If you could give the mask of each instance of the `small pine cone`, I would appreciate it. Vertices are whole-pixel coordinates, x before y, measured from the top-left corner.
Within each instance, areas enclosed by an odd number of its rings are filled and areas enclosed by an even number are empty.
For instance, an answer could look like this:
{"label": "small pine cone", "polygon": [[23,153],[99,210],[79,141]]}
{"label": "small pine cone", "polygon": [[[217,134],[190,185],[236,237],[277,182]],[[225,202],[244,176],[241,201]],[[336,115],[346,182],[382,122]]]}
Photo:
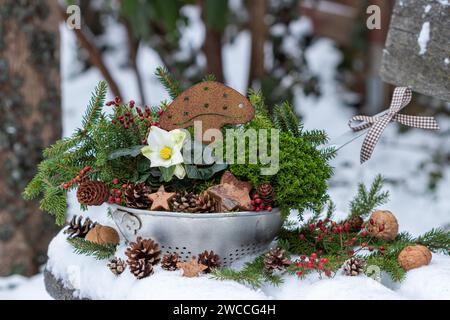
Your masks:
{"label": "small pine cone", "polygon": [[164,270],[169,271],[174,271],[178,269],[177,264],[180,260],[178,254],[174,253],[172,254],[168,254],[164,255],[162,259],[161,266]]}
{"label": "small pine cone", "polygon": [[152,201],[150,200],[149,195],[151,194],[151,190],[143,182],[138,184],[129,184],[125,192],[125,202],[127,207],[138,209],[148,209],[151,205]]}
{"label": "small pine cone", "polygon": [[346,220],[344,224],[347,223],[349,228],[348,231],[351,232],[359,232],[363,223],[364,223],[363,219],[359,216],[355,216],[357,217],[353,217]]}
{"label": "small pine cone", "polygon": [[204,252],[198,255],[198,263],[208,267],[202,272],[206,273],[209,273],[213,271],[213,269],[220,267],[220,257],[212,251],[209,252],[205,250]]}
{"label": "small pine cone", "polygon": [[268,183],[264,183],[260,185],[259,185],[257,189],[257,193],[258,193],[265,206],[270,206],[273,204],[274,198],[274,191],[272,185]]}
{"label": "small pine cone", "polygon": [[198,212],[198,208],[199,196],[193,193],[191,193],[184,191],[180,191],[182,192],[177,192],[175,196],[171,201],[171,206],[173,211],[178,212],[194,213]]}
{"label": "small pine cone", "polygon": [[216,200],[207,192],[205,192],[199,197],[197,206],[198,210],[197,213],[213,213],[218,212]]}
{"label": "small pine cone", "polygon": [[160,256],[161,252],[158,244],[154,241],[150,239],[143,239],[140,237],[138,237],[135,242],[130,243],[125,253],[128,258],[127,262],[131,269],[131,264],[143,259],[146,263],[150,263],[152,265],[157,265],[160,261]]}
{"label": "small pine cone", "polygon": [[92,222],[90,218],[86,218],[83,223],[83,217],[81,216],[77,217],[76,214],[72,219],[64,233],[69,235],[70,238],[85,238],[89,231],[94,228],[97,224]]}
{"label": "small pine cone", "polygon": [[343,267],[344,274],[348,276],[356,276],[364,272],[365,262],[363,259],[353,257],[344,262]]}
{"label": "small pine cone", "polygon": [[108,266],[112,273],[118,276],[119,275],[123,273],[123,272],[126,268],[126,262],[119,258],[116,257],[111,260],[110,261],[107,266]]}
{"label": "small pine cone", "polygon": [[138,279],[142,279],[147,277],[153,274],[153,272],[154,272],[152,263],[144,259],[140,259],[138,260],[134,260],[128,263],[130,270],[131,273]]}
{"label": "small pine cone", "polygon": [[276,270],[283,271],[292,263],[286,256],[285,254],[285,250],[284,250],[280,248],[274,248],[276,249],[272,249],[267,253],[266,254],[264,258],[264,268],[267,272],[271,273]]}
{"label": "small pine cone", "polygon": [[98,206],[103,204],[108,198],[109,194],[109,190],[106,184],[100,181],[85,181],[78,186],[77,193],[77,198],[80,204],[91,206]]}

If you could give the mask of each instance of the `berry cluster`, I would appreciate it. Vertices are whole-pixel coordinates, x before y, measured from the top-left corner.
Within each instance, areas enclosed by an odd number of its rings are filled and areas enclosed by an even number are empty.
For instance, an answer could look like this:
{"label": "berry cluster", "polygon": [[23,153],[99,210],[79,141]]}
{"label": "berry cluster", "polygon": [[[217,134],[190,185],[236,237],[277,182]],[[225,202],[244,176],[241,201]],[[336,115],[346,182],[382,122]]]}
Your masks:
{"label": "berry cluster", "polygon": [[272,211],[272,207],[269,205],[264,203],[264,201],[263,201],[258,193],[255,193],[252,198],[251,202],[250,211],[254,211],[258,212],[266,210],[270,212]]}
{"label": "berry cluster", "polygon": [[89,167],[84,167],[75,178],[74,178],[70,181],[63,183],[62,187],[64,188],[62,189],[68,190],[72,187],[81,184],[82,182],[89,181],[90,181],[90,177],[85,175],[92,169]]}
{"label": "berry cluster", "polygon": [[163,111],[159,110],[157,114],[151,111],[150,107],[146,106],[144,108],[136,107],[136,104],[134,100],[132,100],[126,105],[122,105],[122,101],[118,96],[112,101],[106,103],[107,106],[112,106],[116,107],[116,112],[115,117],[112,121],[113,124],[118,124],[122,126],[126,129],[130,129],[129,128],[138,121],[145,123],[147,127],[159,126],[159,122],[158,120],[161,115]]}
{"label": "berry cluster", "polygon": [[111,204],[117,204],[122,205],[124,202],[124,190],[126,190],[128,186],[127,184],[123,184],[122,186],[117,186],[119,185],[119,181],[117,178],[113,180],[114,187],[110,189],[110,195],[108,199],[108,203]]}
{"label": "berry cluster", "polygon": [[323,273],[326,277],[331,277],[332,273],[330,269],[327,266],[329,262],[327,258],[320,258],[318,254],[314,252],[308,257],[302,255],[296,262],[295,260],[295,265],[297,269],[296,273],[298,277],[304,277],[308,272],[313,271],[318,272],[321,278]]}

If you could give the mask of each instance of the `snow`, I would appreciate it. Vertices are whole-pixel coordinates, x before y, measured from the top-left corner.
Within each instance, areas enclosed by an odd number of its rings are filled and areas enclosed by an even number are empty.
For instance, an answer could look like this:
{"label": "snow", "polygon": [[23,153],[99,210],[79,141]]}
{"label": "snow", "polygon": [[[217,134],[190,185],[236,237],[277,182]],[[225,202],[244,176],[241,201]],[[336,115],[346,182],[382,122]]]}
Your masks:
{"label": "snow", "polygon": [[450,64],[450,59],[449,58],[445,58],[444,61],[444,62],[446,65]]}
{"label": "snow", "polygon": [[[284,283],[277,287],[265,286],[258,291],[231,281],[220,282],[205,276],[193,279],[182,278],[179,272],[166,272],[157,267],[154,276],[138,281],[126,270],[122,276],[116,278],[106,267],[106,262],[74,254],[61,231],[50,243],[48,268],[68,284],[77,288],[78,295],[100,299],[450,299],[450,257],[434,254],[429,266],[409,271],[403,283],[392,283],[384,274],[381,283],[365,276],[349,277],[338,274],[332,279],[318,279],[316,275],[311,275],[302,281],[292,276],[284,276]],[[388,181],[387,188],[391,194],[391,202],[383,207],[395,213],[400,225],[400,231],[409,231],[416,236],[435,227],[443,227],[450,224],[450,199],[447,194],[450,181],[450,167],[442,168],[442,178],[437,184],[435,192],[431,192],[427,186],[430,172],[436,169],[429,161],[433,150],[449,151],[450,147],[444,135],[415,128],[403,134],[398,134],[398,125],[390,123],[371,159],[362,166],[358,163],[361,139],[341,149],[332,164],[336,173],[330,182],[330,194],[337,204],[336,219],[344,218],[348,212],[348,203],[356,191],[358,182],[370,183],[377,173],[382,173]],[[342,98],[345,93],[336,80],[337,68],[343,57],[332,41],[325,39],[318,39],[303,53],[312,71],[320,80],[322,95],[318,98],[304,96],[300,87],[296,92],[295,103],[297,113],[302,114],[306,129],[325,129],[333,140],[348,131],[347,122],[354,110],[347,108]],[[81,116],[93,88],[102,77],[99,72],[93,69],[76,76],[75,41],[73,34],[62,26],[62,66],[63,82],[64,134],[68,135],[81,123]],[[239,35],[234,43],[224,48],[224,61],[227,83],[241,91],[245,91],[249,61],[250,35],[244,32]],[[42,274],[28,279],[18,276],[0,278],[0,299],[50,299],[44,288]],[[124,55],[120,50],[120,36],[124,31],[115,27],[107,29],[119,50],[108,53],[105,60],[121,87],[126,88],[125,99],[136,99],[138,94],[133,73],[120,67]],[[162,63],[159,58],[151,48],[143,47],[139,56],[139,64],[146,67],[142,69],[148,101],[154,104],[169,97],[153,75],[154,69]],[[106,215],[106,207],[94,208],[83,214],[103,224],[113,225]],[[190,45],[197,46],[202,33],[198,26],[186,32],[184,51]],[[73,192],[69,197],[69,217],[80,212]],[[308,24],[304,22],[288,26],[300,35]],[[439,121],[442,133],[450,130],[450,121],[442,117]],[[191,19],[199,19],[195,10],[186,13]],[[118,249],[118,256],[124,257],[124,243]],[[273,27],[271,33],[281,32]],[[291,219],[295,219],[295,214],[291,214]]]}
{"label": "snow", "polygon": [[429,40],[430,40],[430,24],[429,22],[425,22],[423,25],[418,38],[418,43],[420,47],[420,51],[419,53],[420,55],[424,55],[426,53]]}
{"label": "snow", "polygon": [[425,13],[429,13],[432,7],[429,3],[428,5],[425,6],[424,11]]}

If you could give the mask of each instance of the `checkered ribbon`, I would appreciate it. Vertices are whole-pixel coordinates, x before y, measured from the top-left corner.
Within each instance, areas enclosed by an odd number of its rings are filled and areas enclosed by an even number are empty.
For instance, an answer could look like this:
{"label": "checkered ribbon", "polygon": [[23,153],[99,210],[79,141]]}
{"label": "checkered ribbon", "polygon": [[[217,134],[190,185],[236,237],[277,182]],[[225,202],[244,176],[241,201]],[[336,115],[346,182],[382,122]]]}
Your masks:
{"label": "checkered ribbon", "polygon": [[[366,116],[360,115],[352,117],[349,122],[349,127],[355,132],[370,128],[362,145],[360,156],[361,164],[368,160],[371,156],[384,130],[390,122],[398,122],[407,126],[429,130],[439,130],[439,127],[435,119],[432,117],[414,116],[401,114],[397,113],[411,102],[412,92],[410,88],[406,87],[397,87],[394,92],[390,108],[386,113],[380,116]],[[362,122],[362,124],[355,124],[355,122]]]}

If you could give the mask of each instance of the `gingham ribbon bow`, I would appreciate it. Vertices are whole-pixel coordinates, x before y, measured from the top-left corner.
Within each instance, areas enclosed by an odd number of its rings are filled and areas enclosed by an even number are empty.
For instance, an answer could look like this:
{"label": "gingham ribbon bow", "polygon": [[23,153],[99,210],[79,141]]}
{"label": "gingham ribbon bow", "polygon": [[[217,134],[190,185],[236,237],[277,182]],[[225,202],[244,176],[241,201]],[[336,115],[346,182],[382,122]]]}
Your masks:
{"label": "gingham ribbon bow", "polygon": [[[439,130],[439,127],[434,117],[414,116],[410,115],[400,114],[398,112],[410,103],[412,96],[412,92],[410,88],[406,87],[397,87],[394,92],[390,108],[389,108],[388,112],[380,116],[367,116],[359,115],[351,118],[348,125],[355,132],[370,128],[363,142],[360,155],[361,164],[368,160],[371,156],[383,132],[389,123],[393,121],[407,126],[429,130]],[[355,122],[364,122],[361,124],[355,124]]]}

